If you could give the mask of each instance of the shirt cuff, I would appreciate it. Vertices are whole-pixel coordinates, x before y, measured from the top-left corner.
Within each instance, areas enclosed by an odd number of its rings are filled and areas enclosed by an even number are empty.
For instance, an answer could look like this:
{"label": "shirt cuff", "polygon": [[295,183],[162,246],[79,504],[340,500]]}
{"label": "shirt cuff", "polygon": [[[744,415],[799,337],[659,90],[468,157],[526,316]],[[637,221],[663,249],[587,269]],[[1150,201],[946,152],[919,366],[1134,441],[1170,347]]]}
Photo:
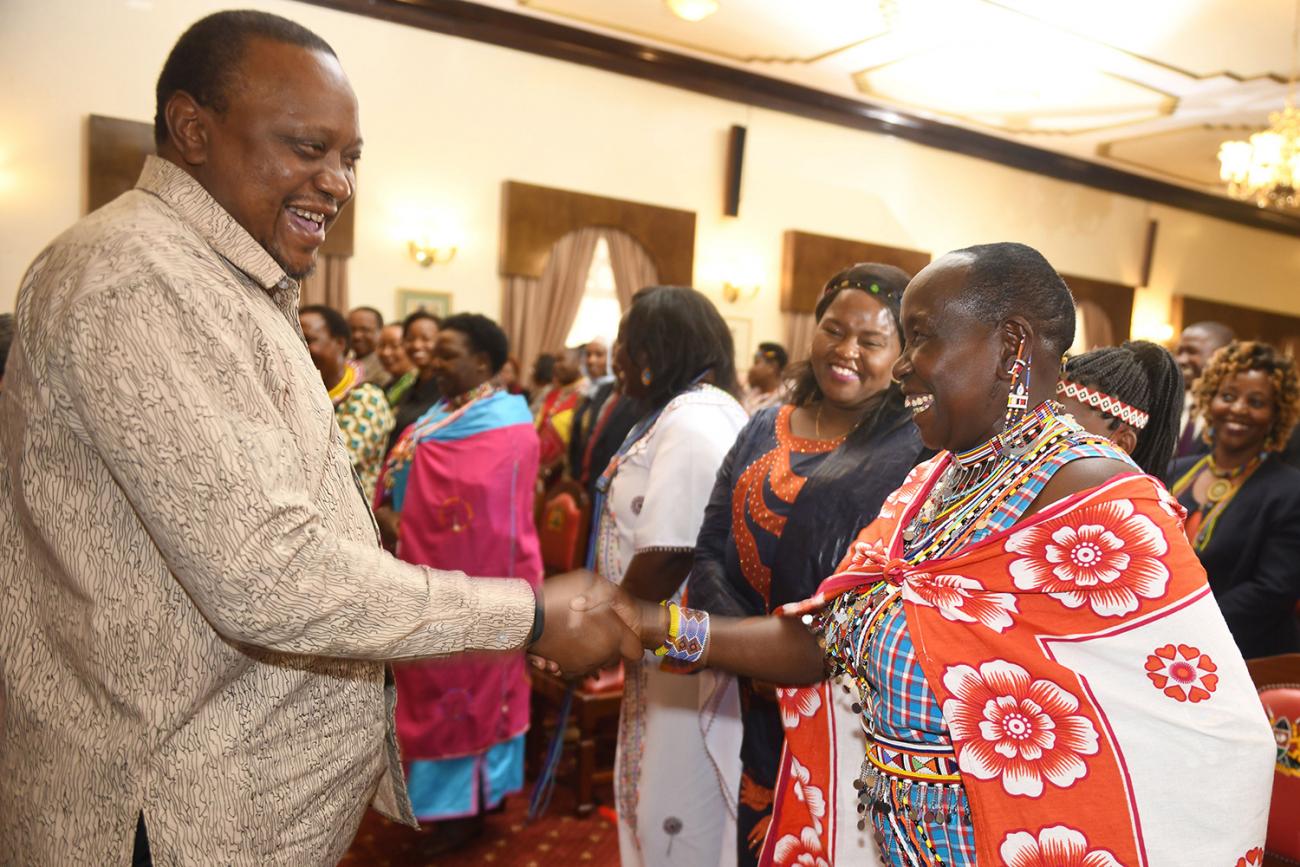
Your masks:
{"label": "shirt cuff", "polygon": [[544,610],[542,592],[540,587],[533,588],[534,596],[534,618],[532,628],[528,636],[527,645],[530,647],[540,639],[544,630]]}

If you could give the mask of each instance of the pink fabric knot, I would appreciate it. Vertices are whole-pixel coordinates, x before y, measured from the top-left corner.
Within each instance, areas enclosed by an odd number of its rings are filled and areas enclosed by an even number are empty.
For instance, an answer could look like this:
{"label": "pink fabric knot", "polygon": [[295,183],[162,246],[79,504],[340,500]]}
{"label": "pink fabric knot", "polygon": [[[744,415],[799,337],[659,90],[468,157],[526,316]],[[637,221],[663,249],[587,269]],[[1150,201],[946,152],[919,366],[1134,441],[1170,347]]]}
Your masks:
{"label": "pink fabric knot", "polygon": [[883,579],[895,584],[901,584],[912,566],[904,558],[889,557],[886,548],[879,543],[869,545],[865,543],[858,545],[851,563],[851,571],[870,574],[878,573]]}
{"label": "pink fabric knot", "polygon": [[901,585],[906,577],[911,573],[911,564],[903,558],[891,558],[881,566],[882,575],[887,580],[896,585]]}

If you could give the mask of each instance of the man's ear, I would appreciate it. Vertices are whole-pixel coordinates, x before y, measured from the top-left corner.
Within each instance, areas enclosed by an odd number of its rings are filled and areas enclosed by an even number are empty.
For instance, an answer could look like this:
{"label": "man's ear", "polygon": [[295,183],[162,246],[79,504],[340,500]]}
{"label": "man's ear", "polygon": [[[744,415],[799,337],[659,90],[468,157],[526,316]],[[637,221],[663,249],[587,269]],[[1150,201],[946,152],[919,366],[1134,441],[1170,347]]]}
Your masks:
{"label": "man's ear", "polygon": [[171,145],[187,165],[197,166],[206,164],[211,113],[197,102],[191,95],[184,91],[177,91],[168,99],[164,112]]}

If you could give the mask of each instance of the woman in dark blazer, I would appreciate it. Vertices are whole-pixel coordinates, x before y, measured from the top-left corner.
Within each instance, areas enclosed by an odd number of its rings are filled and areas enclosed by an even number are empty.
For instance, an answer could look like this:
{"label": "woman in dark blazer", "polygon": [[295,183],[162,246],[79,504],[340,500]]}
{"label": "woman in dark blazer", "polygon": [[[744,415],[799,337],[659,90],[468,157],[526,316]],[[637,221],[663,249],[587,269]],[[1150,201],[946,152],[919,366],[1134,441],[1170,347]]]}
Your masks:
{"label": "woman in dark blazer", "polygon": [[1278,459],[1300,414],[1300,380],[1294,360],[1261,341],[1235,342],[1216,352],[1196,386],[1196,411],[1205,418],[1209,455],[1184,457],[1173,464],[1173,493],[1188,511],[1186,531],[1207,572],[1211,589],[1245,658],[1300,652],[1300,624],[1295,613],[1300,596],[1300,471]]}

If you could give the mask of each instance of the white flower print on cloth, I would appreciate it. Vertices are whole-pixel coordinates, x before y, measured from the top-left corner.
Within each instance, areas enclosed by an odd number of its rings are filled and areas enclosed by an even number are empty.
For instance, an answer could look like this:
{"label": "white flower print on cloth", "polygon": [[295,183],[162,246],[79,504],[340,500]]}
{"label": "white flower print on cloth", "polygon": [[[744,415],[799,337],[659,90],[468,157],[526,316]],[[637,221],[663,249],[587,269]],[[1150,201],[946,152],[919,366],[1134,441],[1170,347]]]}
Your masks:
{"label": "white flower print on cloth", "polygon": [[878,513],[878,517],[888,520],[892,520],[902,514],[918,495],[926,480],[928,473],[920,472],[925,465],[913,469],[900,487],[896,489],[887,496]]}
{"label": "white flower print on cloth", "polygon": [[948,667],[943,678],[944,687],[954,696],[944,701],[942,711],[957,747],[960,771],[980,780],[999,780],[1006,793],[1016,796],[1041,797],[1045,781],[1065,789],[1088,774],[1084,757],[1098,753],[1098,734],[1091,720],[1080,714],[1078,698],[1047,679],[1032,679],[1023,667],[1003,659],[982,663],[977,670],[966,664]]}
{"label": "white flower print on cloth", "polygon": [[1004,546],[1008,552],[1023,555],[1012,561],[1009,570],[1017,588],[1046,593],[1071,609],[1089,605],[1095,614],[1105,617],[1123,616],[1137,610],[1140,599],[1157,599],[1166,592],[1170,571],[1159,558],[1169,550],[1163,534],[1149,518],[1136,512],[1132,500],[1118,499],[1075,510],[1012,534]]}
{"label": "white flower print on cloth", "polygon": [[1262,867],[1264,853],[1261,848],[1256,847],[1249,850],[1246,854],[1237,860],[1235,867]]}
{"label": "white flower print on cloth", "polygon": [[888,562],[888,551],[885,541],[876,540],[871,542],[861,541],[855,542],[850,549],[848,558],[840,572],[854,572],[876,570],[882,570],[884,565]]}
{"label": "white flower print on cloth", "polygon": [[1018,612],[1014,594],[987,591],[979,581],[971,577],[949,574],[914,573],[907,576],[902,585],[902,593],[904,600],[928,607],[936,608],[945,619],[956,622],[973,623],[977,622],[995,632],[1001,633],[1013,625],[1012,614]]}
{"label": "white flower print on cloth", "polygon": [[1147,674],[1153,685],[1167,696],[1179,702],[1197,703],[1209,699],[1218,686],[1217,666],[1207,654],[1202,654],[1198,648],[1184,644],[1175,645],[1170,643],[1156,649],[1147,658],[1145,666]]}
{"label": "white flower print on cloth", "polygon": [[773,853],[776,867],[830,867],[828,860],[824,856],[819,834],[811,827],[805,827],[797,838],[792,834],[785,835],[776,843]]}
{"label": "white flower print on cloth", "polygon": [[1007,867],[1125,867],[1106,849],[1090,849],[1086,837],[1079,831],[1063,825],[1057,825],[1041,829],[1036,836],[1026,831],[1013,832],[1004,839],[999,850],[1003,864]]}
{"label": "white flower print on cloth", "polygon": [[826,804],[824,795],[820,788],[810,785],[811,777],[809,770],[796,759],[792,757],[791,762],[791,773],[795,782],[793,790],[797,800],[806,805],[813,822],[813,828],[819,838],[823,830],[823,822],[826,812]]}
{"label": "white flower print on cloth", "polygon": [[819,687],[808,687],[804,688],[778,688],[777,693],[784,728],[790,729],[797,728],[800,723],[801,719],[814,716],[821,709],[822,701]]}

